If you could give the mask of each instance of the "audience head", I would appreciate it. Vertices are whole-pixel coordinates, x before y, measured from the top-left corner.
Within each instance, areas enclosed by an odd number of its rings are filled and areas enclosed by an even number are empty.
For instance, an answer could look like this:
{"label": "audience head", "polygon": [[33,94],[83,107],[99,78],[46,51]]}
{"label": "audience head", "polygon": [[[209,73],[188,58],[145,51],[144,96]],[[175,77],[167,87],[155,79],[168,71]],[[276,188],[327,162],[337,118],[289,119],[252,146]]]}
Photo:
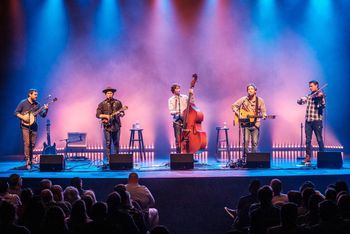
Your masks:
{"label": "audience head", "polygon": [[335,184],[335,189],[338,194],[340,192],[343,191],[349,192],[349,190],[346,182],[344,181],[337,181]]}
{"label": "audience head", "polygon": [[309,203],[309,199],[311,196],[312,195],[316,193],[314,189],[310,187],[306,187],[302,192],[303,204],[304,207],[308,209],[309,207],[308,208]]}
{"label": "audience head", "polygon": [[94,202],[91,196],[84,195],[80,198],[85,202],[86,209],[89,216],[90,215],[91,209],[94,203]]}
{"label": "audience head", "polygon": [[92,207],[91,212],[91,216],[92,220],[97,221],[102,221],[106,218],[107,214],[107,207],[106,203],[102,202],[96,202]]}
{"label": "audience head", "polygon": [[116,185],[115,185],[113,190],[116,192],[118,192],[120,190],[126,191],[126,186],[123,184],[118,184]]}
{"label": "audience head", "polygon": [[70,186],[72,186],[78,189],[79,191],[82,190],[83,184],[83,182],[81,178],[79,177],[73,177],[70,182]]}
{"label": "audience head", "polygon": [[49,207],[45,215],[43,223],[43,228],[47,230],[55,230],[57,234],[58,233],[66,233],[63,231],[68,229],[67,228],[65,222],[65,215],[63,211],[60,207],[56,206],[53,206]]}
{"label": "audience head", "polygon": [[257,194],[259,189],[261,185],[260,180],[252,180],[249,185],[249,189],[248,187],[250,193],[253,194]]}
{"label": "audience head", "polygon": [[69,203],[73,204],[75,201],[80,200],[80,196],[78,191],[77,188],[76,188],[72,186],[68,186],[64,191],[64,200],[69,202]]}
{"label": "audience head", "polygon": [[71,221],[76,222],[86,222],[87,218],[88,218],[86,209],[85,202],[82,200],[77,200],[72,204],[72,208],[70,218]]}
{"label": "audience head", "polygon": [[350,195],[348,194],[344,194],[340,196],[337,203],[340,213],[343,219],[350,219]]}
{"label": "audience head", "polygon": [[158,225],[153,228],[152,229],[150,232],[150,234],[170,234],[169,230],[167,229],[168,228],[162,225]]}
{"label": "audience head", "polygon": [[8,181],[10,189],[12,189],[21,188],[22,184],[22,179],[20,175],[16,174],[11,174],[9,177]]}
{"label": "audience head", "polygon": [[267,185],[266,185],[262,187],[258,190],[258,199],[262,207],[263,206],[270,206],[272,203],[273,193],[271,187]]}
{"label": "audience head", "polygon": [[276,179],[272,179],[270,183],[270,185],[273,191],[273,195],[276,196],[280,195],[280,194],[282,190],[282,183],[279,179],[275,178]]}
{"label": "audience head", "polygon": [[47,189],[45,189],[41,191],[40,196],[44,204],[47,204],[55,201],[53,199],[53,195],[51,191],[52,190]]}
{"label": "audience head", "polygon": [[113,192],[109,194],[106,201],[108,208],[108,213],[112,213],[114,212],[121,207],[121,198],[118,192]]}
{"label": "audience head", "polygon": [[288,197],[288,201],[294,203],[298,206],[301,206],[302,204],[302,196],[300,192],[296,190],[290,190],[287,195]]}
{"label": "audience head", "polygon": [[312,194],[309,199],[308,202],[308,207],[311,213],[319,213],[319,203],[323,201],[324,200],[323,197],[318,194]]}
{"label": "audience head", "polygon": [[138,184],[139,178],[138,174],[134,172],[133,172],[129,174],[128,181],[129,184]]}
{"label": "audience head", "polygon": [[64,201],[63,196],[63,190],[61,186],[59,185],[53,185],[51,188],[51,192],[53,193],[53,197],[54,201],[58,202],[62,202]]}
{"label": "audience head", "polygon": [[33,197],[33,192],[31,188],[26,188],[22,189],[20,196],[20,197],[22,204],[28,204],[31,200]]}
{"label": "audience head", "polygon": [[314,183],[311,181],[306,181],[300,186],[299,191],[302,193],[304,189],[309,188],[310,188],[314,189],[315,187]]}
{"label": "audience head", "polygon": [[116,192],[120,195],[121,201],[121,205],[124,207],[128,208],[133,207],[132,204],[130,194],[129,192],[121,190],[120,190]]}
{"label": "audience head", "polygon": [[336,190],[333,188],[328,187],[325,192],[325,197],[326,199],[331,201],[336,202],[336,198],[337,194]]}
{"label": "audience head", "polygon": [[324,201],[323,201],[319,204],[320,216],[320,217],[322,221],[331,221],[337,219],[337,206],[333,202],[326,200]]}
{"label": "audience head", "polygon": [[42,179],[40,182],[40,191],[46,189],[51,189],[52,185],[52,181],[48,179]]}
{"label": "audience head", "polygon": [[281,215],[281,223],[283,227],[295,227],[296,225],[298,214],[298,209],[296,204],[288,202],[281,207],[280,217]]}
{"label": "audience head", "polygon": [[93,190],[85,190],[83,195],[86,196],[87,196],[91,197],[92,201],[93,204],[97,202],[96,196]]}

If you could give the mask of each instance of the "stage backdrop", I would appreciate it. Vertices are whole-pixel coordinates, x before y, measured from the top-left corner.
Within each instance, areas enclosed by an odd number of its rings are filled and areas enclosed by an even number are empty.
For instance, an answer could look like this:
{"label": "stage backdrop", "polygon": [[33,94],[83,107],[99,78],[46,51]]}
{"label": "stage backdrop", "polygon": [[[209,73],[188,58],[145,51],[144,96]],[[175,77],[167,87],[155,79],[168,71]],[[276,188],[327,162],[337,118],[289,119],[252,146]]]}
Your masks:
{"label": "stage backdrop", "polygon": [[[29,1],[9,0],[1,2],[0,10],[2,113],[1,154],[15,154],[23,152],[19,126],[13,112],[18,102],[25,97],[28,89],[34,87],[40,91],[40,101],[44,104],[46,96],[51,95],[59,100],[50,107],[48,118],[52,122],[51,130],[52,140],[63,147],[67,132],[87,132],[89,145],[102,144],[102,132],[95,114],[97,105],[104,97],[102,91],[107,85],[117,88],[116,97],[129,107],[123,120],[121,144],[126,145],[129,138],[129,130],[133,123],[139,122],[144,130],[145,145],[154,145],[157,157],[167,155],[173,140],[173,130],[166,103],[171,95],[170,86],[175,82],[180,84],[183,93],[187,93],[192,74],[198,72],[199,80],[195,88],[196,105],[205,113],[203,128],[208,134],[210,152],[215,148],[215,127],[226,123],[230,128],[230,142],[238,142],[238,129],[231,126],[233,117],[231,105],[235,100],[245,95],[247,83],[255,83],[258,88],[258,95],[265,100],[268,113],[277,115],[276,120],[267,120],[262,127],[262,149],[269,150],[274,144],[296,144],[300,142],[300,124],[304,121],[305,107],[296,104],[297,98],[308,93],[308,81],[316,79],[321,85],[326,84],[327,104],[325,127],[325,145],[344,145],[347,151],[349,123],[346,119],[350,111],[347,104],[349,83],[347,76],[349,69],[349,5],[347,1],[314,0],[306,1],[215,1],[211,0],[203,1],[186,0],[178,1],[142,1],[134,0],[116,1],[112,0],[100,1]],[[45,121],[40,120],[39,145],[45,140]]]}

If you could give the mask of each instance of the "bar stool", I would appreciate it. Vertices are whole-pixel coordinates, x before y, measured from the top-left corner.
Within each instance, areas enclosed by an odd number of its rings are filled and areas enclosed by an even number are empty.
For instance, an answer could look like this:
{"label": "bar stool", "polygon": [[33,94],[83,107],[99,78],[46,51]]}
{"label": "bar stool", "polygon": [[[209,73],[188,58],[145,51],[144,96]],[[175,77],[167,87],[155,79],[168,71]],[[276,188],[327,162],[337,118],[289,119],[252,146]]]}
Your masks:
{"label": "bar stool", "polygon": [[[225,127],[216,127],[217,134],[216,141],[216,154],[217,154],[222,151],[227,151],[227,155],[230,155],[230,150],[228,136],[228,132],[229,128],[224,126]],[[225,138],[220,138],[220,135],[221,131],[224,131],[225,136],[223,137]],[[224,142],[226,143],[226,147],[221,147],[221,143]]]}
{"label": "bar stool", "polygon": [[[145,158],[145,151],[143,137],[142,133],[143,129],[139,128],[131,128],[130,131],[129,149],[128,152],[130,153],[134,153],[132,152],[138,151],[139,152],[141,157]],[[134,149],[135,142],[138,142],[138,149]],[[135,138],[135,131],[137,134],[137,138]]]}

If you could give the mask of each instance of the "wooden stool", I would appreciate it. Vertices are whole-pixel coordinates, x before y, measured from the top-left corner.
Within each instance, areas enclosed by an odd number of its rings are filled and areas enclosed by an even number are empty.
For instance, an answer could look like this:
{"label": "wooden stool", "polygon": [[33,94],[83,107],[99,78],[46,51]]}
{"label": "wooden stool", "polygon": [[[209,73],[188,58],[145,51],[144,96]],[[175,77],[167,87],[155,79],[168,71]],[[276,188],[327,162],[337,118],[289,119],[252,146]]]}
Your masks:
{"label": "wooden stool", "polygon": [[[230,150],[228,136],[228,132],[229,128],[227,127],[216,127],[217,132],[216,143],[216,154],[217,154],[222,151],[227,151],[228,157],[230,154]],[[225,136],[224,138],[220,138],[220,132],[223,131],[224,131]],[[221,147],[221,142],[225,142],[226,143],[226,147],[224,148]]]}
{"label": "wooden stool", "polygon": [[[129,149],[128,153],[134,153],[132,152],[138,151],[139,152],[141,157],[145,158],[145,151],[143,137],[142,133],[143,129],[137,128],[131,128],[130,131]],[[135,142],[138,142],[138,149],[134,149]],[[135,138],[135,131],[137,134],[137,138]]]}

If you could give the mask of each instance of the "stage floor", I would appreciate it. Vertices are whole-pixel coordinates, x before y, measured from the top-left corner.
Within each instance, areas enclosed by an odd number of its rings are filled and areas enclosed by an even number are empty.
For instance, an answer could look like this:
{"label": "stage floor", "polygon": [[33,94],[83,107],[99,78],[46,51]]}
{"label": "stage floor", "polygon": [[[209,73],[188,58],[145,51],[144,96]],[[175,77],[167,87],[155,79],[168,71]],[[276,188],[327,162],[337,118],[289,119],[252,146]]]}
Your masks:
{"label": "stage floor", "polygon": [[198,160],[194,165],[194,169],[190,170],[170,170],[169,160],[140,161],[135,163],[132,170],[117,170],[102,169],[99,165],[100,162],[85,160],[79,160],[75,161],[67,160],[65,170],[58,172],[40,172],[38,163],[29,171],[24,168],[24,161],[20,159],[23,156],[7,156],[0,159],[0,177],[4,178],[13,173],[19,174],[23,177],[34,178],[70,178],[77,176],[84,178],[126,178],[131,171],[136,172],[143,178],[177,178],[210,177],[249,177],[272,176],[294,176],[317,175],[339,175],[350,174],[350,156],[344,156],[343,169],[331,169],[317,168],[316,163],[314,159],[311,166],[307,167],[301,164],[301,160],[293,159],[283,159],[275,158],[271,160],[271,168],[256,169],[238,168],[231,168],[227,166],[227,162],[219,162],[215,159]]}

